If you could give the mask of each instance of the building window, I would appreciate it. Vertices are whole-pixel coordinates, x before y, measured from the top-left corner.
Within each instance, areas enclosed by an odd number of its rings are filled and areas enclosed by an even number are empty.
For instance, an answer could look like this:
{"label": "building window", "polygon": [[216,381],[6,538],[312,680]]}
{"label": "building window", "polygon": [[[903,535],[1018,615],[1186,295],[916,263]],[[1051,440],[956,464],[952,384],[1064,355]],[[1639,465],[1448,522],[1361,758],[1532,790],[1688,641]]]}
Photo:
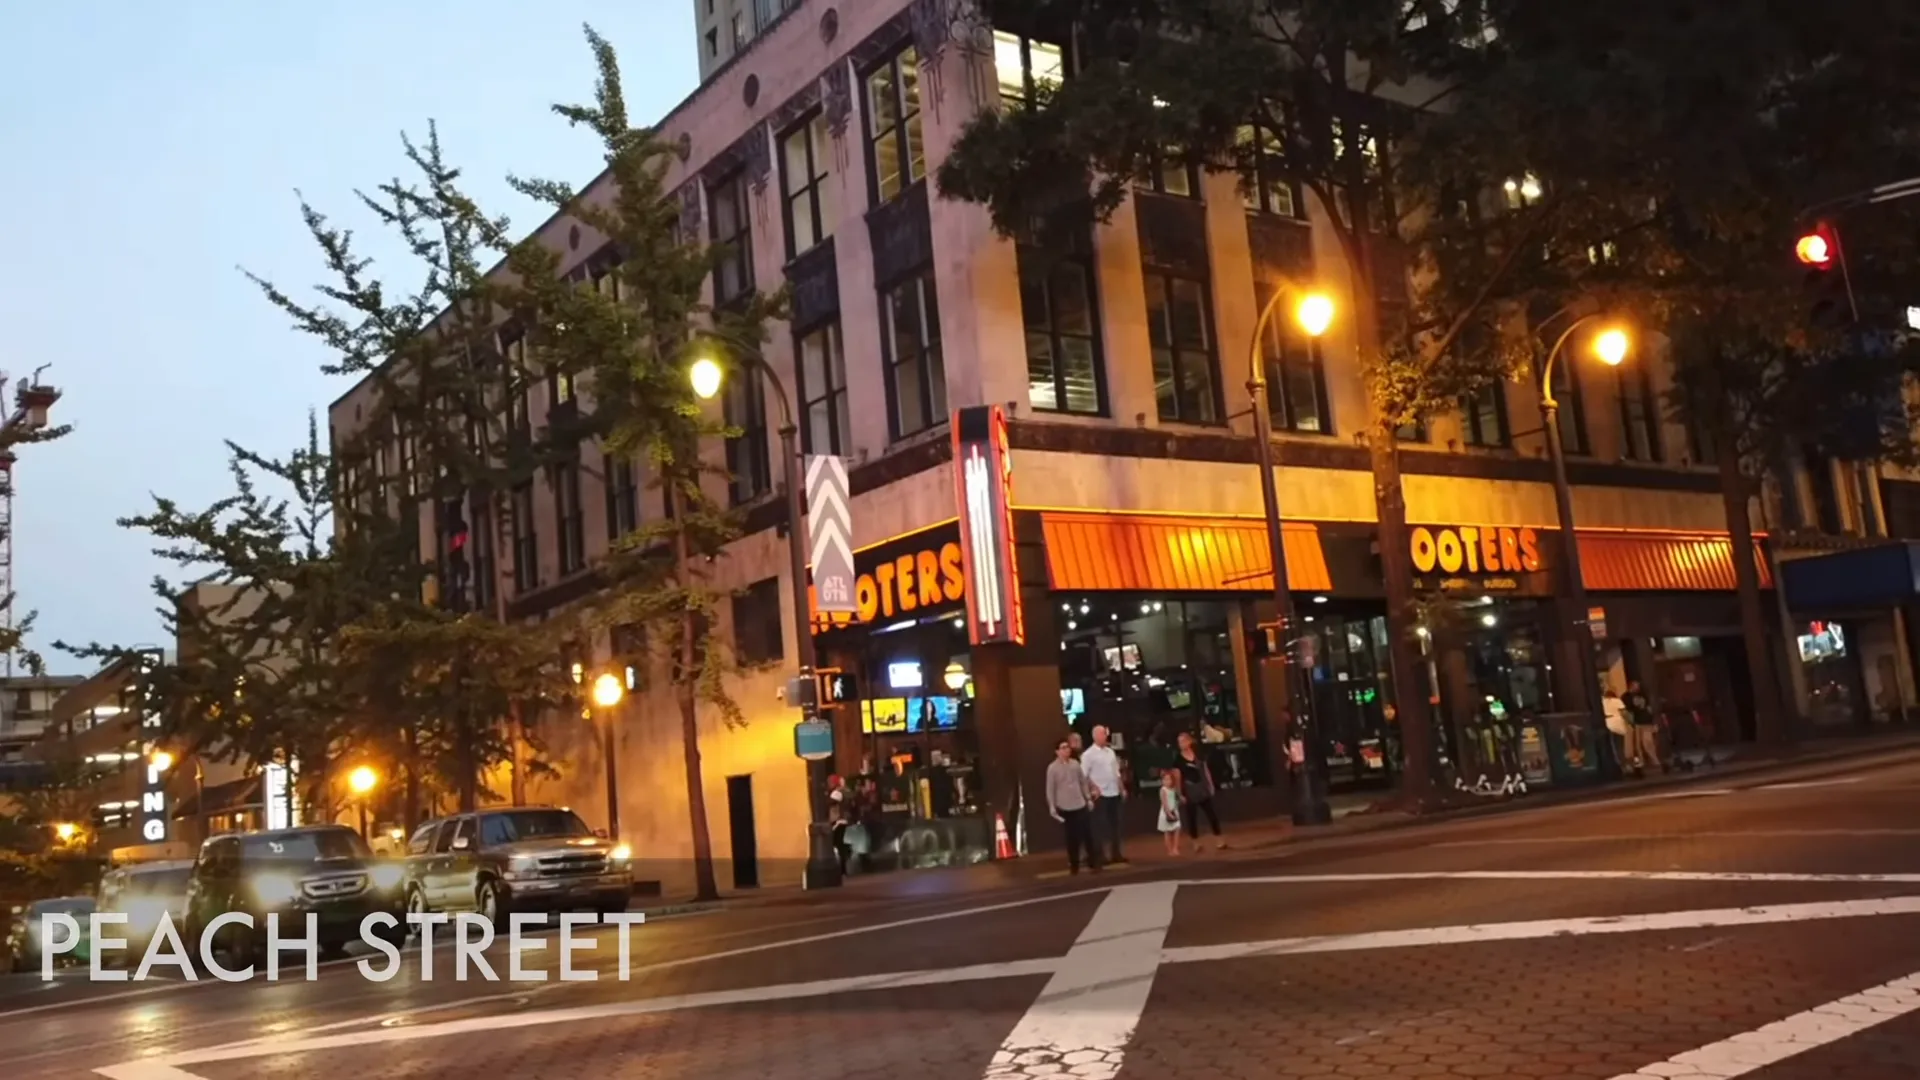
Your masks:
{"label": "building window", "polygon": [[908,46],[866,77],[867,127],[870,172],[876,203],[884,204],[924,177],[926,169],[920,95],[920,60],[916,50]]}
{"label": "building window", "polygon": [[565,576],[583,569],[585,565],[584,520],[580,479],[580,467],[578,461],[568,461],[554,466],[551,478],[554,495],[560,575]]}
{"label": "building window", "polygon": [[725,424],[739,432],[726,440],[726,463],[730,475],[729,488],[732,502],[736,505],[746,503],[771,490],[768,448],[768,427],[762,379],[750,372],[729,380],[724,391],[723,410]]}
{"label": "building window", "polygon": [[801,335],[795,341],[799,364],[798,394],[802,404],[801,437],[803,452],[846,457],[852,447],[843,344],[840,326],[834,321]]}
{"label": "building window", "polygon": [[476,610],[492,611],[497,594],[496,534],[493,525],[495,518],[490,499],[477,495],[471,498],[469,508],[469,560],[472,577],[472,593]]}
{"label": "building window", "polygon": [[1857,505],[1860,534],[1866,536],[1886,536],[1874,495],[1878,477],[1873,464],[1856,463],[1849,466],[1855,481],[1855,494]]}
{"label": "building window", "polygon": [[747,294],[753,288],[752,243],[747,186],[744,175],[737,173],[728,179],[709,188],[710,217],[710,240],[717,249],[714,276],[714,301],[716,305],[725,305]]}
{"label": "building window", "polygon": [[781,137],[782,189],[785,193],[787,257],[791,259],[809,250],[830,235],[835,212],[831,192],[825,184],[831,153],[830,133],[823,115],[818,113]]}
{"label": "building window", "polygon": [[503,373],[505,394],[507,398],[507,424],[510,432],[520,436],[530,435],[531,428],[528,395],[530,381],[524,337],[515,336],[502,342],[502,352],[505,358]]}
{"label": "building window", "polygon": [[780,578],[772,577],[756,582],[732,598],[731,609],[736,660],[745,665],[775,664],[784,658],[783,623]]}
{"label": "building window", "polygon": [[[1332,434],[1332,427],[1325,382],[1323,360],[1318,341],[1307,336],[1295,326],[1291,319],[1277,313],[1268,323],[1261,345],[1265,366],[1271,422],[1276,429],[1305,433]],[[1256,284],[1256,304],[1263,309],[1273,296],[1273,285]]]}
{"label": "building window", "polygon": [[946,423],[946,384],[935,279],[930,269],[917,274],[883,294],[884,341],[891,435],[896,441]]}
{"label": "building window", "polygon": [[513,576],[516,591],[523,593],[538,587],[538,542],[534,511],[533,487],[531,483],[523,483],[512,490],[510,497],[513,542],[512,561]]}
{"label": "building window", "polygon": [[1155,271],[1144,272],[1152,363],[1160,419],[1188,423],[1217,424],[1220,408],[1216,361],[1210,333],[1210,297],[1206,282]]}
{"label": "building window", "polygon": [[718,28],[709,28],[705,34],[706,51],[709,59],[717,59],[719,49]]}
{"label": "building window", "polygon": [[1462,425],[1465,445],[1486,448],[1504,448],[1510,445],[1510,435],[1503,383],[1496,382],[1462,398]]}
{"label": "building window", "polygon": [[1562,362],[1553,368],[1553,394],[1560,406],[1556,412],[1564,453],[1584,456],[1590,452],[1584,417],[1584,397],[1577,369],[1572,362]]}
{"label": "building window", "polygon": [[1543,191],[1539,179],[1530,172],[1520,176],[1507,179],[1503,184],[1503,193],[1509,209],[1520,209],[1534,204],[1541,198]]}
{"label": "building window", "polygon": [[1651,376],[1645,365],[1634,365],[1631,370],[1625,367],[1617,369],[1618,386],[1623,436],[1623,456],[1630,460],[1657,462],[1664,460],[1661,436],[1661,415]]}
{"label": "building window", "polygon": [[731,18],[731,43],[732,51],[737,52],[752,38],[752,32],[746,19],[746,11],[736,11]]}
{"label": "building window", "polygon": [[1135,181],[1136,188],[1170,196],[1198,199],[1200,195],[1199,170],[1194,164],[1180,160],[1178,149],[1171,148],[1151,155],[1144,171]]}
{"label": "building window", "polygon": [[1036,410],[1097,415],[1105,413],[1103,374],[1092,266],[1078,260],[1041,258],[1022,251],[1019,266],[1029,379],[1029,404]]}
{"label": "building window", "polygon": [[1413,443],[1424,444],[1430,441],[1430,433],[1426,419],[1423,416],[1395,429],[1395,437],[1398,441]]}
{"label": "building window", "polygon": [[638,485],[633,461],[625,457],[605,459],[604,470],[607,533],[610,544],[638,528]]}
{"label": "building window", "polygon": [[550,369],[547,375],[547,385],[550,409],[558,409],[571,404],[575,401],[575,375],[556,369]]}
{"label": "building window", "polygon": [[1284,170],[1282,144],[1275,133],[1262,125],[1247,125],[1241,129],[1239,137],[1251,171],[1243,180],[1243,200],[1249,210],[1295,219],[1305,219],[1305,209],[1300,185]]}
{"label": "building window", "polygon": [[1000,95],[1003,101],[1012,104],[1033,104],[1038,92],[1058,86],[1065,79],[1066,69],[1064,51],[1059,45],[1001,31],[994,31],[994,58]]}

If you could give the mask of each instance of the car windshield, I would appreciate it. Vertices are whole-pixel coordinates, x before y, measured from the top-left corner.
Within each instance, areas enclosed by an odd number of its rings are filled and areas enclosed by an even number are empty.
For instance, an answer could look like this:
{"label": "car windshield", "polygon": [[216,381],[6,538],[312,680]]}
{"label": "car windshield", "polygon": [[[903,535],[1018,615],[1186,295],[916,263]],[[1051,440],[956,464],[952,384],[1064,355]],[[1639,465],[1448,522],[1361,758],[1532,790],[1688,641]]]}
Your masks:
{"label": "car windshield", "polygon": [[513,843],[517,841],[557,837],[575,837],[590,836],[591,832],[578,816],[569,811],[554,809],[492,814],[483,817],[483,843],[490,845]]}
{"label": "car windshield", "polygon": [[370,858],[372,852],[358,834],[342,829],[308,831],[242,837],[242,855],[246,861],[272,860],[309,861]]}
{"label": "car windshield", "polygon": [[94,900],[86,898],[63,898],[35,902],[30,909],[32,915],[57,914],[82,915],[90,913],[95,910]]}
{"label": "car windshield", "polygon": [[191,866],[129,874],[121,888],[126,895],[169,895],[185,892],[191,873]]}

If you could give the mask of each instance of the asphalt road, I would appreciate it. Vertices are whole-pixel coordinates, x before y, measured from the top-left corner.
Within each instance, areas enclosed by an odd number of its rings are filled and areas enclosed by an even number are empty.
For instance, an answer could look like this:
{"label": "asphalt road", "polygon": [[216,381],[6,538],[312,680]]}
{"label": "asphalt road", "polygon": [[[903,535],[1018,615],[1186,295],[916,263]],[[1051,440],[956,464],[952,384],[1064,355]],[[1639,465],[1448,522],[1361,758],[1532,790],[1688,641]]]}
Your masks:
{"label": "asphalt road", "polygon": [[[630,932],[630,979],[618,981],[611,935],[578,960],[599,982],[454,981],[450,950],[436,949],[434,978],[422,979],[417,955],[392,982],[368,982],[350,961],[274,984],[14,978],[0,984],[0,1073],[12,1080],[103,1075],[121,1080],[238,1080],[255,1077],[581,1078],[1023,1080],[1027,1077],[1750,1077],[1765,1080],[1920,1077],[1920,762],[1848,771],[1788,771],[1603,803],[1573,805],[1264,851],[1225,851],[1073,878],[1013,881],[926,873],[887,889],[657,920]],[[527,967],[552,969],[552,951],[530,954]],[[504,978],[508,962],[499,947],[488,955]]]}

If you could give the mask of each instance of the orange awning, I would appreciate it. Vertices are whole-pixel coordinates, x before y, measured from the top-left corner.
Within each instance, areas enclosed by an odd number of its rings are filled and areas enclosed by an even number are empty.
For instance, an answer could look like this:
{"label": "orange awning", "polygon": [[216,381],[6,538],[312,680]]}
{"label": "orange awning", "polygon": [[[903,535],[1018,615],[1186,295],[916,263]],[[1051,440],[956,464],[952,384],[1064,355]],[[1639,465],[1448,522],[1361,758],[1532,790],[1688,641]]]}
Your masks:
{"label": "orange awning", "polygon": [[[1042,516],[1052,589],[1068,591],[1203,592],[1216,591],[1272,592],[1273,576],[1264,522],[1247,520],[1048,512]],[[1282,534],[1290,588],[1299,591],[1330,591],[1332,582],[1316,526],[1304,523],[1284,523]]]}
{"label": "orange awning", "polygon": [[[1581,533],[1578,538],[1585,587],[1591,591],[1733,591],[1736,587],[1732,542],[1728,536],[1618,533]],[[1756,546],[1754,556],[1761,587],[1772,587],[1767,562]]]}

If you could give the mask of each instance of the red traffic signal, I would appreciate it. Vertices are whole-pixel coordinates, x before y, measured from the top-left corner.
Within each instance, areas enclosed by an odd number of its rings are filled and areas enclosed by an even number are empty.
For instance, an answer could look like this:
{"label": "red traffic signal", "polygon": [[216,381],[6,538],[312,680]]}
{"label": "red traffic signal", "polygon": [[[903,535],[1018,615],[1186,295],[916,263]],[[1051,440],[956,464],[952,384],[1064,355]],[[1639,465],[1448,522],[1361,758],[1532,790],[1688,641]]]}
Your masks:
{"label": "red traffic signal", "polygon": [[1837,244],[1828,225],[1821,224],[1801,235],[1795,245],[1795,255],[1802,264],[1821,269],[1828,269],[1834,262]]}

